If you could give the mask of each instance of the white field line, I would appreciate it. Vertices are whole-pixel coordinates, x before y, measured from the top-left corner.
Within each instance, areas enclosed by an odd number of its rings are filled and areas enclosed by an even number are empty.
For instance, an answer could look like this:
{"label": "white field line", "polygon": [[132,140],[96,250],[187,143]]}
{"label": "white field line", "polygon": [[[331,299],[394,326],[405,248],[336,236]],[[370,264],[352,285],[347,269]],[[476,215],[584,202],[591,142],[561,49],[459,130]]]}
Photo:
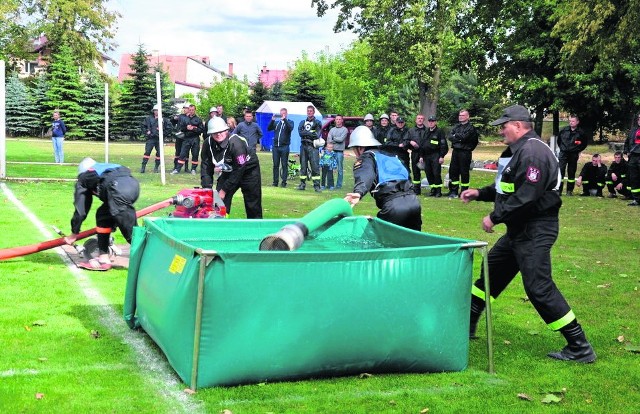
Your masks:
{"label": "white field line", "polygon": [[[90,278],[72,262],[61,247],[57,247],[55,251],[59,255],[75,278],[82,292],[90,304],[96,307],[100,323],[113,334],[134,350],[137,363],[141,371],[148,375],[140,375],[169,402],[174,402],[172,411],[177,410],[181,412],[191,413],[204,411],[201,405],[188,395],[180,390],[180,383],[172,369],[164,359],[153,349],[146,344],[145,338],[141,333],[131,330],[127,327],[122,318],[108,302],[104,296],[93,285]],[[0,182],[0,186],[8,200],[14,204],[32,223],[41,233],[45,238],[50,239],[55,237],[43,223],[17,199],[5,183]]]}

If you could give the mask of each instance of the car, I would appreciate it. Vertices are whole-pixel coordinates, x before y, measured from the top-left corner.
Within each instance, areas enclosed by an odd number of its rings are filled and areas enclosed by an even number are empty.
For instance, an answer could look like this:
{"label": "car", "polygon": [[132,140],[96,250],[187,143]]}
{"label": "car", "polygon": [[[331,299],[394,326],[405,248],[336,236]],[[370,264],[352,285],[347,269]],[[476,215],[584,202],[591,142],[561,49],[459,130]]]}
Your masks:
{"label": "car", "polygon": [[[343,116],[344,122],[344,126],[348,129],[348,133],[345,142],[345,147],[348,148],[349,144],[350,135],[353,130],[357,127],[364,124],[364,117]],[[321,134],[322,138],[326,140],[330,129],[335,126],[335,119],[336,115],[328,115],[323,118],[322,123],[322,127]]]}

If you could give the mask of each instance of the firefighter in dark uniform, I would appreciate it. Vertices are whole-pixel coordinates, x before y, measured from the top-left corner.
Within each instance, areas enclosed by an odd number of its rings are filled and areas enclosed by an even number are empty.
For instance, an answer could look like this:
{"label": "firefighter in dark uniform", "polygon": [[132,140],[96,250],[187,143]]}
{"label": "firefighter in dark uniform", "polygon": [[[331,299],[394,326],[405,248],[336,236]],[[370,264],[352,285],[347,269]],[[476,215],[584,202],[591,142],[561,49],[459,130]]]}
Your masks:
{"label": "firefighter in dark uniform", "polygon": [[[159,105],[154,105],[151,116],[146,117],[141,127],[142,128],[142,132],[146,139],[144,153],[141,166],[140,173],[145,173],[146,167],[150,157],[151,152],[155,149],[156,154],[154,168],[153,172],[158,174],[160,165],[160,154],[159,131],[159,113],[158,115]],[[171,129],[171,123],[167,118],[163,118],[163,134],[167,134]]]}
{"label": "firefighter in dark uniform", "polygon": [[305,191],[308,167],[311,171],[311,178],[313,182],[314,190],[321,193],[320,182],[319,150],[315,143],[321,136],[321,132],[322,126],[320,121],[315,118],[315,108],[310,104],[307,108],[307,118],[301,121],[298,127],[298,131],[301,138],[300,155],[300,172],[301,182],[296,189]]}
{"label": "firefighter in dark uniform", "polygon": [[558,214],[562,203],[558,191],[560,180],[558,161],[550,149],[531,128],[530,112],[520,104],[505,108],[503,116],[490,124],[500,126],[505,143],[509,146],[501,155],[495,183],[481,189],[468,189],[461,193],[461,200],[466,203],[472,200],[495,201],[494,210],[482,220],[482,228],[490,234],[496,224],[505,223],[508,231],[496,243],[487,256],[490,276],[490,294],[485,293],[483,277],[479,278],[472,287],[470,326],[470,337],[474,339],[478,320],[487,300],[496,299],[520,271],[528,298],[550,329],[561,332],[569,343],[562,350],[548,354],[550,358],[587,363],[595,361],[596,355],[569,305],[552,280],[551,249],[558,236]]}
{"label": "firefighter in dark uniform", "polygon": [[387,135],[385,142],[382,144],[381,149],[387,152],[397,155],[407,170],[407,172],[410,172],[410,162],[408,149],[410,145],[409,142],[409,131],[405,124],[405,119],[397,116],[395,125],[391,126]]}
{"label": "firefighter in dark uniform", "polygon": [[[178,163],[180,156],[184,137],[184,133],[182,131],[183,125],[189,120],[187,113],[189,109],[189,104],[185,102],[182,108],[182,113],[175,116],[170,120],[174,128],[175,146],[175,152],[173,166],[174,164],[174,170],[178,170]],[[186,172],[189,166],[187,158],[184,166]]]}
{"label": "firefighter in dark uniform", "polygon": [[441,197],[443,185],[441,173],[442,164],[449,149],[443,130],[437,127],[437,118],[433,116],[428,117],[427,133],[423,142],[420,148],[420,152],[424,165],[425,171],[430,187],[430,192],[429,196],[436,197]]}
{"label": "firefighter in dark uniform", "polygon": [[451,142],[452,154],[449,171],[450,180],[448,197],[453,198],[457,198],[459,194],[459,190],[462,191],[469,188],[470,182],[470,173],[472,157],[472,152],[478,144],[479,140],[478,132],[469,120],[470,115],[468,111],[464,109],[459,112],[458,118],[460,122],[454,126],[450,132],[449,139]]}
{"label": "firefighter in dark uniform", "polygon": [[417,231],[421,231],[421,205],[413,190],[406,168],[395,154],[376,148],[381,145],[374,137],[370,129],[365,126],[359,126],[351,133],[349,147],[352,148],[357,158],[353,168],[355,183],[353,192],[346,195],[345,199],[354,207],[364,195],[370,192],[380,210],[377,217],[383,220]]}
{"label": "firefighter in dark uniform", "polygon": [[204,140],[200,156],[201,162],[201,187],[206,188],[213,188],[214,174],[218,176],[216,188],[226,207],[227,213],[231,212],[232,199],[237,190],[241,189],[243,196],[247,219],[262,219],[261,181],[260,170],[256,154],[250,150],[245,139],[235,134],[229,136],[228,125],[221,117],[215,117],[209,120],[207,132],[209,136]]}
{"label": "firefighter in dark uniform", "polygon": [[577,187],[582,187],[583,191],[582,196],[590,196],[592,192],[598,197],[603,197],[603,190],[605,186],[607,168],[605,164],[602,164],[600,154],[593,154],[591,162],[585,164],[576,180]]}
{"label": "firefighter in dark uniform", "polygon": [[410,159],[411,163],[411,171],[413,178],[412,183],[414,187],[414,191],[417,195],[421,195],[421,169],[419,166],[419,162],[421,158],[420,149],[426,139],[427,129],[424,123],[425,117],[421,114],[416,115],[416,125],[408,130],[408,137],[409,143],[408,147],[411,151]]}
{"label": "firefighter in dark uniform", "polygon": [[624,144],[624,154],[628,154],[629,191],[633,201],[627,205],[632,206],[640,206],[640,115],[637,116],[637,126],[631,130]]}
{"label": "firefighter in dark uniform", "polygon": [[616,191],[626,198],[631,199],[628,186],[628,167],[627,162],[623,157],[622,151],[616,151],[614,154],[614,160],[607,171],[606,182],[607,188],[609,192],[609,198],[617,198],[617,194]]}
{"label": "firefighter in dark uniform", "polygon": [[190,104],[189,109],[186,115],[183,119],[182,129],[181,130],[184,134],[181,152],[178,162],[178,167],[171,172],[171,174],[178,174],[184,165],[186,170],[186,165],[188,162],[190,152],[191,154],[191,174],[196,175],[196,172],[199,162],[198,158],[200,149],[200,136],[204,131],[204,125],[201,119],[196,114],[196,110],[195,105]]}
{"label": "firefighter in dark uniform", "polygon": [[134,205],[139,196],[140,190],[139,182],[131,175],[131,171],[127,168],[118,164],[106,163],[96,163],[92,158],[84,158],[78,166],[78,176],[75,188],[74,201],[75,210],[71,220],[71,234],[65,238],[65,243],[72,244],[76,241],[82,225],[91,208],[94,194],[104,203],[96,211],[96,222],[99,257],[88,261],[77,266],[90,270],[106,271],[112,267],[109,255],[110,234],[117,226],[127,242],[131,243],[133,228],[136,224],[136,213]]}
{"label": "firefighter in dark uniform", "polygon": [[579,123],[579,118],[572,114],[569,118],[569,126],[562,129],[559,133],[557,142],[560,151],[558,157],[560,170],[563,181],[561,181],[559,192],[562,194],[564,181],[565,168],[567,175],[567,179],[566,196],[572,196],[575,185],[575,176],[577,169],[577,165],[580,153],[587,147],[587,138],[583,130],[578,127]]}

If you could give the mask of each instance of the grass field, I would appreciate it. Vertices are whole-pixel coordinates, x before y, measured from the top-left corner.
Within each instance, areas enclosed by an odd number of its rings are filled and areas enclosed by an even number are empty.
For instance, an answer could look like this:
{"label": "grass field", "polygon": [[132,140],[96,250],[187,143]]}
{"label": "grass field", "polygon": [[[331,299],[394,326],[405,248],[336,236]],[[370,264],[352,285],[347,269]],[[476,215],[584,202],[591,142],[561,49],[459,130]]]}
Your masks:
{"label": "grass field", "polygon": [[[468,370],[454,373],[372,375],[201,389],[190,395],[155,346],[143,332],[130,331],[121,318],[127,269],[115,269],[106,273],[77,271],[53,250],[0,262],[0,413],[60,412],[169,413],[179,412],[298,413],[638,413],[640,405],[640,226],[640,209],[629,207],[621,200],[573,197],[563,199],[560,235],[553,252],[554,279],[567,298],[599,356],[595,364],[583,365],[553,361],[545,353],[562,348],[564,340],[559,333],[548,331],[528,301],[518,277],[494,304],[495,375],[488,374],[485,334],[481,332],[481,340],[471,342]],[[68,233],[76,165],[39,164],[53,161],[51,142],[44,140],[7,140],[7,189],[0,197],[0,249],[24,245],[58,237],[47,229],[53,224]],[[493,243],[505,230],[499,225],[493,235],[482,232],[480,219],[492,209],[489,203],[462,204],[459,200],[423,198],[423,231]],[[343,192],[294,191],[294,182],[284,189],[271,187],[271,153],[260,153],[265,218],[300,217],[330,198],[344,196],[352,179],[353,157],[347,157]],[[175,195],[180,189],[199,185],[199,178],[186,174],[166,177],[167,185],[162,185],[158,174],[137,174],[144,144],[117,143],[110,146],[110,161],[129,166],[142,185],[138,209]],[[104,143],[65,142],[66,161],[77,164],[85,155],[103,160]],[[502,145],[483,145],[474,152],[474,159],[497,159]],[[484,186],[493,180],[492,173],[472,172],[472,187]],[[369,195],[356,208],[354,213],[374,215],[377,210]],[[603,147],[589,147],[582,156],[585,162],[593,152],[602,152],[607,163],[613,156]],[[233,218],[244,217],[240,192],[234,201]],[[36,217],[31,219],[13,203],[8,194],[12,194]],[[92,213],[82,229],[90,229],[94,224]],[[42,181],[16,180],[20,177],[49,178]],[[167,146],[166,159],[169,165],[173,149]],[[153,215],[164,216],[169,211],[158,211]],[[42,229],[33,224],[34,219],[43,224]],[[481,263],[475,260],[476,276]],[[116,242],[124,243],[118,232]]]}

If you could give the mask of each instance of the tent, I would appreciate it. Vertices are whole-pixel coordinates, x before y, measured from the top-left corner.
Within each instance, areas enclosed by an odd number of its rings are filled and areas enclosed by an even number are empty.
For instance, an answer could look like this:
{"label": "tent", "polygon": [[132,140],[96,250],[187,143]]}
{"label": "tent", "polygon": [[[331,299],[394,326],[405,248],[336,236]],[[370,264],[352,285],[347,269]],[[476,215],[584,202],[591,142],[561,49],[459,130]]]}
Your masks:
{"label": "tent", "polygon": [[[306,117],[306,110],[309,105],[316,106],[309,102],[266,101],[256,110],[256,121],[264,133],[261,143],[262,150],[271,150],[274,138],[274,131],[268,131],[267,129],[273,115],[279,116],[280,108],[286,108],[288,112],[288,118],[294,122],[294,130],[291,136],[290,152],[300,152],[301,139],[297,129],[299,125]],[[322,121],[322,115],[316,107],[315,114],[316,119]]]}

